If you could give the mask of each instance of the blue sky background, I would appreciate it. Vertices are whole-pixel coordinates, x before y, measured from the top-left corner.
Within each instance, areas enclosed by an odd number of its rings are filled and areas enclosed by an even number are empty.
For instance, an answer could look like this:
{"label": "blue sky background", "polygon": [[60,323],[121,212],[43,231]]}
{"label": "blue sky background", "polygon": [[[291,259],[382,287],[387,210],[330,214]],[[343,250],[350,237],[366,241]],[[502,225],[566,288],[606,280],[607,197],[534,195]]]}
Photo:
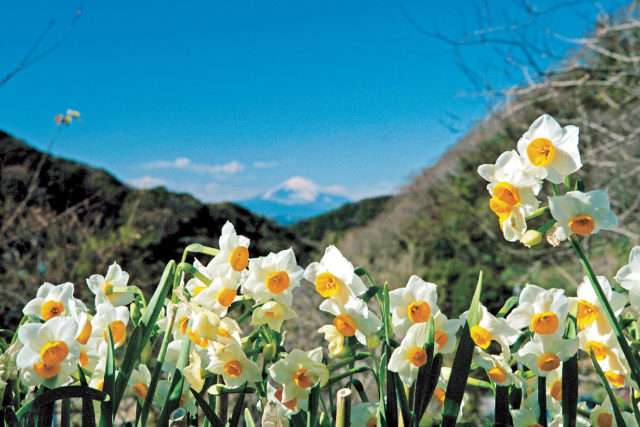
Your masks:
{"label": "blue sky background", "polygon": [[[524,9],[513,1],[462,2],[353,0],[293,1],[87,2],[61,1],[0,1],[0,78],[14,68],[52,17],[57,23],[43,44],[44,48],[63,34],[76,9],[82,7],[82,16],[64,44],[50,56],[21,72],[0,88],[0,128],[42,150],[55,131],[54,116],[70,107],[82,112],[82,121],[66,128],[51,152],[108,170],[124,182],[139,185],[162,184],[173,190],[190,192],[203,201],[241,200],[257,195],[293,176],[304,176],[326,189],[354,199],[393,192],[414,173],[431,164],[487,111],[489,99],[463,95],[474,91],[446,44],[423,36],[410,24],[401,9],[426,28],[437,24],[440,31],[454,38],[476,25],[477,12],[526,20]],[[580,37],[600,12],[593,2],[578,2],[549,21],[554,31],[568,37]],[[518,83],[518,79],[498,73],[506,59],[495,56],[489,49],[478,47],[464,53],[470,65],[489,70],[489,77],[502,86]],[[562,51],[572,46],[556,40],[552,48]],[[607,9],[624,5],[624,1],[604,2]],[[536,2],[542,8],[555,2]]]}

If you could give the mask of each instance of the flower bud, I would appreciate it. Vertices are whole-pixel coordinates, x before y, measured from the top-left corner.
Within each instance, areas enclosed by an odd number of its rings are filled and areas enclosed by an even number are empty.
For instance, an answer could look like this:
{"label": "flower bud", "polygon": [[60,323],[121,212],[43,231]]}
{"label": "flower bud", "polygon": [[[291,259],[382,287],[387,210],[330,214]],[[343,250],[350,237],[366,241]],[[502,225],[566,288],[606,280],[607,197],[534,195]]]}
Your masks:
{"label": "flower bud", "polygon": [[136,325],[137,325],[142,316],[142,314],[139,305],[134,302],[130,304],[130,316],[135,326]]}
{"label": "flower bud", "polygon": [[277,349],[275,344],[271,343],[265,345],[262,351],[263,359],[264,357],[265,362],[270,362],[274,360],[277,354]]}
{"label": "flower bud", "polygon": [[373,349],[377,347],[380,343],[380,338],[376,335],[375,334],[367,336],[366,341],[366,345],[371,349]]}
{"label": "flower bud", "polygon": [[140,359],[141,363],[146,364],[149,360],[150,359],[153,347],[153,343],[150,339],[143,348],[140,355]]}
{"label": "flower bud", "polygon": [[524,246],[531,247],[537,245],[542,241],[542,235],[539,231],[535,230],[527,230],[521,238],[520,241]]}

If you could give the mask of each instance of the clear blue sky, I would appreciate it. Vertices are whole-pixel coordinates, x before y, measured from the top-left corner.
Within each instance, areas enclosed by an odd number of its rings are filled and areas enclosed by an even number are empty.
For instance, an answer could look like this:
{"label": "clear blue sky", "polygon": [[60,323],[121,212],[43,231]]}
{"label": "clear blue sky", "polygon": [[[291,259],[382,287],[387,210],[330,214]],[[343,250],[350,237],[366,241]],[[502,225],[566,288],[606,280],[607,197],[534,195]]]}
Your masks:
{"label": "clear blue sky", "polygon": [[[42,149],[55,131],[53,117],[69,108],[80,110],[84,119],[65,130],[52,149],[53,154],[103,168],[134,185],[163,183],[172,190],[189,192],[204,201],[240,200],[259,194],[292,176],[303,176],[354,199],[392,192],[422,168],[431,164],[487,111],[487,99],[459,95],[473,90],[447,45],[419,34],[402,13],[402,8],[427,28],[436,21],[441,31],[456,38],[463,25],[473,29],[477,2],[342,0],[139,2],[1,1],[0,5],[0,79],[16,65],[52,17],[57,23],[43,44],[45,48],[62,34],[79,6],[83,14],[64,44],[47,58],[23,71],[0,88],[0,128]],[[580,37],[599,11],[589,1],[561,14],[553,24],[561,35]],[[466,53],[470,63],[480,67],[487,60],[499,69],[503,60],[477,48]],[[508,1],[488,1],[492,16],[507,10],[518,20],[525,15]],[[452,123],[460,132],[453,132],[441,122]],[[459,117],[453,124],[449,114]]]}

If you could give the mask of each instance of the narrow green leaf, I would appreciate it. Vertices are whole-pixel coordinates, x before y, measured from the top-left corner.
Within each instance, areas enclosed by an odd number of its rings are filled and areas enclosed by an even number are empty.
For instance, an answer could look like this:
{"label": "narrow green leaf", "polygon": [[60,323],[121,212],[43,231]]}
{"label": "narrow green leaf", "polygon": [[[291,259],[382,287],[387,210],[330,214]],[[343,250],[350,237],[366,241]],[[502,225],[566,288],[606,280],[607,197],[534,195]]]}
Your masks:
{"label": "narrow green leaf", "polygon": [[393,427],[398,427],[398,418],[395,379],[394,372],[387,370],[387,374],[386,376],[387,382],[386,393],[387,401],[385,407],[385,418],[388,426]]}
{"label": "narrow green leaf", "polygon": [[318,415],[319,393],[320,395],[319,385],[315,385],[311,390],[309,394],[308,404],[307,423],[307,427],[315,427],[317,421]]}
{"label": "narrow green leaf", "polygon": [[15,413],[11,407],[5,407],[3,413],[1,413],[3,417],[4,421],[8,427],[19,427],[20,425],[17,417]]}
{"label": "narrow green leaf", "polygon": [[413,413],[409,406],[406,394],[404,388],[404,386],[397,373],[393,372],[389,372],[390,376],[392,375],[394,378],[394,383],[396,387],[396,393],[400,406],[402,416],[403,424],[406,426],[412,426]]}
{"label": "narrow green leaf", "polygon": [[350,382],[351,385],[352,383],[357,392],[362,403],[370,402],[364,388],[363,384],[357,379],[353,378]]}
{"label": "narrow green leaf", "polygon": [[199,393],[192,388],[191,387],[191,391],[198,405],[202,410],[206,418],[212,426],[217,427],[224,427],[224,424],[216,414],[214,409],[207,403],[205,399],[201,397]]}
{"label": "narrow green leaf", "polygon": [[538,422],[543,427],[547,427],[547,410],[546,399],[547,395],[546,384],[546,377],[542,376],[538,376],[538,404],[540,412]]}
{"label": "narrow green leaf", "polygon": [[174,261],[172,260],[166,266],[158,286],[155,291],[140,322],[143,328],[143,336],[141,342],[140,341],[141,349],[148,342],[156,326],[156,323],[164,305],[165,300],[172,288],[176,266]]}
{"label": "narrow green leaf", "polygon": [[246,427],[255,427],[255,423],[252,417],[251,413],[248,408],[245,408],[244,414],[245,426]]}
{"label": "narrow green leaf", "polygon": [[511,417],[509,411],[509,406],[508,397],[509,387],[497,385],[495,391],[495,423],[498,425],[511,425]]}
{"label": "narrow green leaf", "polygon": [[[95,425],[95,414],[93,402],[90,398],[83,396],[82,399],[82,425],[91,427]],[[82,367],[78,363],[78,369],[80,384],[85,387],[88,387],[88,383]]]}
{"label": "narrow green leaf", "polygon": [[384,388],[386,376],[387,368],[386,370],[387,362],[387,354],[383,353],[381,356],[378,371],[379,385],[378,383],[379,388],[378,392],[379,396],[379,406],[381,411],[384,412],[384,404],[385,388]]}
{"label": "narrow green leaf", "polygon": [[143,337],[143,327],[137,325],[133,330],[128,343],[122,363],[117,375],[114,391],[113,408],[113,412],[117,413],[120,402],[125,391],[130,377],[139,360],[142,349],[140,345]]}
{"label": "narrow green leaf", "polygon": [[[419,368],[415,386],[414,405],[412,409],[417,420],[421,419],[426,407],[423,397],[424,396],[426,387],[429,383],[429,376],[431,373],[433,364],[434,346],[434,340],[435,332],[434,327],[433,318],[431,315],[427,324],[427,337],[423,347],[427,355],[427,363]],[[416,400],[415,396],[419,396]]]}
{"label": "narrow green leaf", "polygon": [[482,284],[483,274],[481,270],[466,321],[463,326],[458,347],[455,354],[452,370],[456,374],[451,376],[448,383],[443,406],[442,417],[442,427],[454,427],[459,413],[467,382],[472,358],[475,348],[475,344],[471,338],[470,333],[470,328],[478,324],[480,298],[482,289]]}
{"label": "narrow green leaf", "polygon": [[381,293],[381,289],[377,286],[373,286],[369,288],[368,288],[366,292],[362,295],[361,299],[365,302],[369,302],[371,299],[373,297],[380,294]]}
{"label": "narrow green leaf", "polygon": [[99,423],[100,427],[104,426],[108,427],[112,426],[114,416],[113,409],[113,403],[115,366],[114,346],[112,332],[110,326],[106,327],[107,333],[107,354],[105,372],[103,382],[103,390],[109,397],[109,399],[102,402],[101,407],[101,411]]}
{"label": "narrow green leaf", "polygon": [[519,298],[515,296],[512,296],[507,300],[503,306],[496,315],[497,318],[503,318],[518,304],[519,300]]}
{"label": "narrow green leaf", "polygon": [[212,280],[205,276],[199,271],[191,264],[185,262],[181,262],[177,267],[182,269],[186,272],[192,275],[202,282],[207,286],[209,286],[212,282]]}
{"label": "narrow green leaf", "polygon": [[[170,414],[179,407],[183,389],[184,379],[182,372],[187,365],[189,356],[191,343],[190,339],[183,339],[181,350],[176,364],[176,368],[173,373],[167,398],[159,417],[159,425],[164,425],[168,424]],[[188,326],[190,329],[192,321],[190,319]]]}
{"label": "narrow green leaf", "polygon": [[244,405],[245,393],[240,393],[237,398],[236,402],[233,409],[231,418],[229,422],[229,427],[237,427],[239,423],[241,414],[242,413],[242,409]]}
{"label": "narrow green leaf", "polygon": [[423,413],[416,417],[419,421],[422,417],[427,408],[428,404],[432,397],[434,392],[437,387],[438,382],[443,363],[443,355],[439,353],[435,355],[427,381],[427,383],[423,390],[423,395],[421,396],[422,402],[420,411]]}
{"label": "narrow green leaf", "polygon": [[611,403],[616,421],[617,427],[627,427],[622,416],[616,397],[611,388],[608,381],[605,376],[595,356],[593,351],[589,353],[594,367],[596,372],[604,386]]}
{"label": "narrow green leaf", "polygon": [[61,419],[60,426],[63,427],[70,427],[70,419],[71,403],[69,398],[64,398],[66,399],[62,399],[60,412],[61,414]]}
{"label": "narrow green leaf", "polygon": [[[578,387],[578,355],[576,354],[562,364],[562,400],[563,426],[568,427],[576,427],[577,423]],[[575,338],[577,330],[576,325],[576,320],[578,305],[577,303],[569,315],[567,319],[567,324],[565,331],[564,338],[569,339]]]}

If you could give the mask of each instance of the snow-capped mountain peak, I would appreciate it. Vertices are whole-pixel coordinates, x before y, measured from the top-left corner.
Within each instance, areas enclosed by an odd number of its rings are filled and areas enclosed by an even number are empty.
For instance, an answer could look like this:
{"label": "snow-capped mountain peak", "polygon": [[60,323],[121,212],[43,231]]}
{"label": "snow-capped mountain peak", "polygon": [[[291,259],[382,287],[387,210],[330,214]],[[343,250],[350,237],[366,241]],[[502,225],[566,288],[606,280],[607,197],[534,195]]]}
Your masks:
{"label": "snow-capped mountain peak", "polygon": [[267,191],[260,197],[264,200],[269,200],[285,204],[293,204],[310,203],[316,201],[320,192],[319,186],[309,179],[299,176],[294,176],[274,188]]}

